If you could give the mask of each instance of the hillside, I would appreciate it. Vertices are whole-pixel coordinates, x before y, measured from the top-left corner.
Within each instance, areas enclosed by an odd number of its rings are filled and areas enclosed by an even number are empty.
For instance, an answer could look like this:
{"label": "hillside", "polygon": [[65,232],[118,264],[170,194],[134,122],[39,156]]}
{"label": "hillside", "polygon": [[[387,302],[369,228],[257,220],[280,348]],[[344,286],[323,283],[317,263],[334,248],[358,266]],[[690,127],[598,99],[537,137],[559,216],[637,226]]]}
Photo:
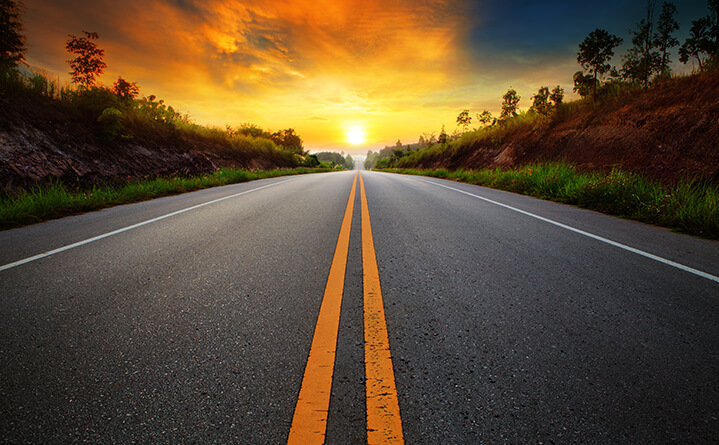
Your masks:
{"label": "hillside", "polygon": [[643,174],[668,184],[686,176],[719,183],[719,74],[704,74],[671,80],[644,91],[633,91],[595,106],[588,99],[561,105],[554,115],[544,120],[535,119],[514,124],[510,122],[505,128],[482,129],[466,134],[445,148],[437,146],[415,152],[398,160],[396,167],[466,169],[502,167],[515,167],[535,162],[550,161],[566,161],[583,170],[610,170],[614,167]]}
{"label": "hillside", "polygon": [[[153,98],[134,101],[123,108],[116,97],[107,89],[96,89],[87,93],[62,91],[61,94],[50,92],[46,82],[36,92],[32,80],[44,78],[36,75],[18,86],[5,81],[0,90],[0,181],[2,191],[10,192],[54,179],[61,179],[65,184],[78,186],[122,182],[130,179],[174,175],[188,175],[213,172],[222,167],[231,166],[250,169],[263,169],[295,167],[303,161],[302,157],[283,149],[265,138],[231,133],[227,131],[197,126]],[[115,122],[103,122],[100,117],[107,109],[122,108]],[[151,107],[155,115],[140,114],[140,106]],[[170,119],[178,117],[177,122]]]}

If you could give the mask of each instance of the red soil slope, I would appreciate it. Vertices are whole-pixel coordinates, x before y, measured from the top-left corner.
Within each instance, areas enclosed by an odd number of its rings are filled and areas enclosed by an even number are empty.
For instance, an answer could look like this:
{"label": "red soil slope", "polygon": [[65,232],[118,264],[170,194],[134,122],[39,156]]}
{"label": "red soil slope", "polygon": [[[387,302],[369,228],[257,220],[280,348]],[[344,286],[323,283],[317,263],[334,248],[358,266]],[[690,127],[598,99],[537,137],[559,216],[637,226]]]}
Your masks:
{"label": "red soil slope", "polygon": [[641,173],[666,183],[689,177],[719,182],[719,74],[695,76],[673,80],[646,91],[639,91],[594,108],[589,104],[584,107],[574,107],[576,112],[556,117],[549,123],[532,128],[527,127],[506,136],[498,144],[485,141],[461,148],[454,154],[420,162],[416,167],[421,168],[445,167],[452,169],[462,168],[511,167],[539,161],[568,161],[583,170],[609,170],[615,167]]}

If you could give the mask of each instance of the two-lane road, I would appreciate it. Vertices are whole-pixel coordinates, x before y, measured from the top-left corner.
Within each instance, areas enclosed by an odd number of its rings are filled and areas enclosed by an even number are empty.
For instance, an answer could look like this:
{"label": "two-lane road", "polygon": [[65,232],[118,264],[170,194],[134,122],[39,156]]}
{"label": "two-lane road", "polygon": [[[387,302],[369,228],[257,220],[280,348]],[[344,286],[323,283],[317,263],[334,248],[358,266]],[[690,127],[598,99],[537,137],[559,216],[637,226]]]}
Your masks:
{"label": "two-lane road", "polygon": [[[330,391],[321,424],[328,443],[364,443],[397,438],[396,431],[380,437],[367,424],[398,425],[406,443],[704,443],[719,437],[719,244],[596,213],[493,190],[433,179],[367,172],[342,172],[256,181],[128,205],[0,233],[0,427],[2,442],[285,443],[295,428],[306,385],[310,394]],[[330,353],[334,358],[329,377],[312,377],[311,356]],[[340,286],[331,284],[336,260],[345,263]],[[394,391],[399,411],[394,414],[383,398]],[[321,329],[324,308],[340,317]],[[335,350],[313,346],[336,335]],[[372,289],[372,256],[380,282]],[[391,371],[379,363],[386,348]],[[372,395],[371,386],[385,388]]]}

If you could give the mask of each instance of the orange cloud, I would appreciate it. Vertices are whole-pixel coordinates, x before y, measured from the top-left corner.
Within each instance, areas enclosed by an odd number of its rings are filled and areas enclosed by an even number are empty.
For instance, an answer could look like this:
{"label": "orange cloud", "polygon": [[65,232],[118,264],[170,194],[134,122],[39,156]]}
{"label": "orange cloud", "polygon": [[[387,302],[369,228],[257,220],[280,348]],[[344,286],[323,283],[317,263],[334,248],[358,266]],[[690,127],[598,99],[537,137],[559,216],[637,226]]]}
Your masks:
{"label": "orange cloud", "polygon": [[[483,94],[477,84],[480,74],[462,47],[470,22],[462,3],[445,0],[400,0],[389,2],[377,0],[259,0],[249,1],[209,0],[95,0],[91,3],[80,0],[27,0],[28,61],[60,73],[66,73],[64,42],[68,35],[86,30],[100,33],[99,45],[105,49],[108,70],[102,81],[110,85],[119,75],[140,85],[142,94],[155,94],[201,123],[221,126],[252,122],[270,129],[294,127],[310,148],[348,148],[346,137],[347,128],[362,128],[368,141],[360,150],[402,139],[408,143],[424,132],[437,131],[444,122],[451,131],[457,112],[473,103]],[[505,82],[505,76],[494,82]]]}

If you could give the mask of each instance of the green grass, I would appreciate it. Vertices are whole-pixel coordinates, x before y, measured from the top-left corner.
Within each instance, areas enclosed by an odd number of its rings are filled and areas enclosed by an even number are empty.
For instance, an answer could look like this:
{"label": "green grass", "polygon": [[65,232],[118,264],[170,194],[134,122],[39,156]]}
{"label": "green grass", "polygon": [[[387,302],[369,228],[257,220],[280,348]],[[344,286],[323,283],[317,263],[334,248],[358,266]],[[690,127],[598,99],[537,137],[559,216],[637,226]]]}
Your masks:
{"label": "green grass", "polygon": [[299,168],[283,170],[250,171],[233,168],[223,168],[214,173],[199,176],[146,179],[131,181],[121,186],[104,185],[85,190],[75,190],[58,181],[53,181],[48,184],[36,186],[29,190],[13,196],[0,197],[0,229],[6,229],[93,210],[207,188],[224,185],[281,176],[331,171],[327,169],[319,169]]}
{"label": "green grass", "polygon": [[678,231],[711,239],[719,239],[719,186],[710,183],[686,180],[671,186],[666,186],[633,173],[616,170],[609,173],[586,173],[577,171],[573,166],[559,163],[548,163],[531,165],[509,170],[494,169],[450,171],[446,169],[425,170],[407,169],[390,169],[385,171],[442,178],[524,194],[540,198],[574,205],[622,217],[670,228]]}
{"label": "green grass", "polygon": [[[45,73],[26,70],[0,68],[0,127],[19,127],[38,125],[36,122],[61,121],[81,139],[86,137],[91,143],[104,145],[111,148],[124,145],[130,141],[151,148],[157,146],[170,145],[179,149],[193,148],[198,144],[208,150],[226,153],[246,159],[259,158],[279,167],[313,166],[296,147],[283,147],[270,132],[257,127],[255,136],[242,133],[239,128],[221,128],[196,124],[190,117],[159,100],[153,95],[130,99],[119,97],[112,88],[100,85],[84,89],[72,84],[63,84],[56,78]],[[5,113],[3,108],[17,111],[14,113]]]}

